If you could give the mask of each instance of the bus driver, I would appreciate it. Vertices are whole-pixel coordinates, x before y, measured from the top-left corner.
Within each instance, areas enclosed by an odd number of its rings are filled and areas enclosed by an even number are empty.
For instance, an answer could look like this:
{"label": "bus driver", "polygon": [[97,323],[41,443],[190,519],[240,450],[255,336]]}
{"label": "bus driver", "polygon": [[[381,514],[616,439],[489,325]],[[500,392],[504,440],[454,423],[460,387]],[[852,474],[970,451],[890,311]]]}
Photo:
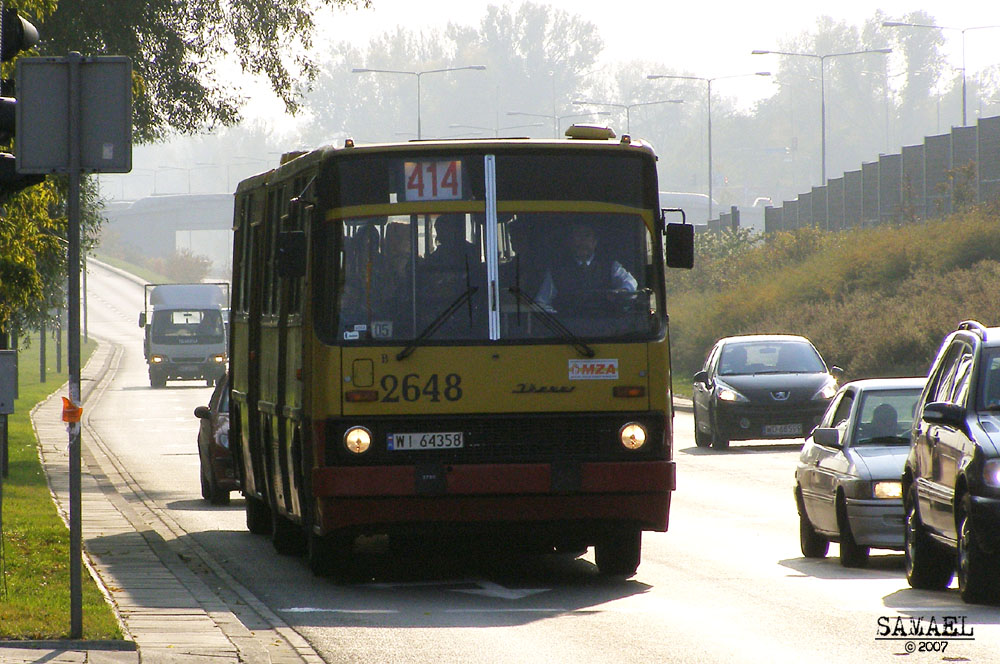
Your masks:
{"label": "bus driver", "polygon": [[637,281],[619,262],[596,254],[597,240],[594,229],[589,225],[577,222],[570,229],[568,245],[569,253],[555,268],[547,271],[539,288],[536,300],[539,305],[549,310],[566,311],[589,304],[595,292],[620,290],[634,292],[637,288]]}

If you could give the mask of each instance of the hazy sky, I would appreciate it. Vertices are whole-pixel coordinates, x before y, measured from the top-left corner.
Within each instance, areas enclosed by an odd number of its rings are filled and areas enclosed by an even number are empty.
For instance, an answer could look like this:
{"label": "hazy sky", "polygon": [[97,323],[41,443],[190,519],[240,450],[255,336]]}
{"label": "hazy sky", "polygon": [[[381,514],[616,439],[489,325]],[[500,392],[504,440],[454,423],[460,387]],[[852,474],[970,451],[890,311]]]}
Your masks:
{"label": "hazy sky", "polygon": [[[817,18],[823,14],[859,27],[879,9],[896,19],[914,10],[924,10],[933,16],[937,25],[961,29],[975,26],[1000,25],[1000,3],[971,0],[842,0],[835,2],[716,0],[709,1],[643,0],[535,0],[539,4],[546,4],[577,14],[597,25],[605,44],[604,61],[650,60],[698,76],[710,77],[772,69],[777,67],[773,56],[751,56],[752,49],[775,49],[780,41],[815,29]],[[441,27],[449,21],[467,25],[478,25],[488,5],[521,4],[519,0],[372,0],[372,9],[337,11],[334,20],[336,33],[363,45],[372,36],[404,25],[412,28]],[[966,33],[966,62],[970,75],[986,66],[1000,62],[1000,30],[971,30]],[[769,94],[767,83],[751,80],[726,83],[733,88],[719,94],[761,96]],[[943,30],[948,41],[945,52],[952,66],[961,67],[961,31]]]}
{"label": "hazy sky", "polygon": [[[922,9],[934,17],[936,24],[956,29],[942,31],[948,41],[943,51],[952,67],[961,67],[961,28],[1000,25],[1000,4],[982,0],[843,0],[821,4],[803,1],[691,0],[535,0],[577,14],[597,25],[605,44],[602,63],[640,59],[662,64],[666,68],[705,78],[777,69],[776,56],[752,56],[752,49],[775,49],[785,40],[815,29],[818,17],[824,14],[859,27],[880,8],[893,19]],[[490,4],[521,4],[519,0],[372,0],[373,8],[338,10],[323,19],[313,44],[320,49],[324,41],[350,40],[364,47],[372,37],[404,25],[416,30],[443,26],[449,21],[464,25],[478,25]],[[109,193],[130,196],[147,194],[154,186],[173,191],[196,188],[190,173],[162,171],[184,161],[172,144],[157,146],[137,146],[134,152],[135,173],[126,179],[134,183],[130,192],[120,180],[114,180]],[[1000,63],[1000,28],[967,31],[966,36],[966,61],[970,76],[987,66]],[[279,101],[259,82],[256,98],[243,112],[249,120],[264,120],[277,132],[290,126]],[[769,79],[750,77],[717,83],[716,94],[737,99],[740,105],[749,106],[757,99],[773,94]],[[230,178],[247,175],[234,168]],[[206,170],[196,175],[207,178],[212,173]]]}

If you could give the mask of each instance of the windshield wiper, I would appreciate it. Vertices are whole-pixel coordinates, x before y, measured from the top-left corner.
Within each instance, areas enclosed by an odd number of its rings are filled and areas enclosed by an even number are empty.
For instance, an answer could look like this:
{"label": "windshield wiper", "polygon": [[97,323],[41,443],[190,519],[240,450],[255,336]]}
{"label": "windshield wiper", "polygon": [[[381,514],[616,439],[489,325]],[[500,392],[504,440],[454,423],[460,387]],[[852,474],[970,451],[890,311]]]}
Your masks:
{"label": "windshield wiper", "polygon": [[565,326],[550,312],[543,307],[533,298],[516,286],[512,286],[507,289],[520,301],[524,301],[532,310],[538,314],[542,322],[561,340],[575,348],[583,357],[592,358],[596,354],[594,350]]}
{"label": "windshield wiper", "polygon": [[466,301],[470,301],[472,296],[478,291],[478,287],[469,286],[464,292],[436,317],[401,351],[396,356],[397,361],[401,361],[411,355],[420,344],[429,337],[455,313]]}

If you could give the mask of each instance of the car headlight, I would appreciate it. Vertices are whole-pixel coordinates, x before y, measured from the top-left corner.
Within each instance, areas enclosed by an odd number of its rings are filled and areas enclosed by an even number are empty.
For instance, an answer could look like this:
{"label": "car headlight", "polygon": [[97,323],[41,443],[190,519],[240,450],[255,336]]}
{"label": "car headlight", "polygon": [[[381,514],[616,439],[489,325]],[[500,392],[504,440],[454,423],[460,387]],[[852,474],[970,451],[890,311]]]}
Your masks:
{"label": "car headlight", "polygon": [[372,440],[371,432],[363,427],[357,426],[349,429],[345,432],[344,439],[345,447],[351,452],[357,454],[362,454],[370,448]]}
{"label": "car headlight", "polygon": [[722,401],[731,402],[745,402],[749,401],[746,397],[724,383],[717,382],[717,398]]}
{"label": "car headlight", "polygon": [[873,496],[878,499],[901,499],[902,495],[901,482],[897,480],[891,481],[878,481],[873,484]]}
{"label": "car headlight", "polygon": [[628,423],[620,429],[620,442],[626,449],[633,450],[638,450],[644,445],[647,439],[647,434],[646,430],[641,424],[635,423]]}
{"label": "car headlight", "polygon": [[813,400],[828,400],[833,398],[837,390],[837,384],[834,382],[830,382],[823,387],[813,396]]}
{"label": "car headlight", "polygon": [[987,461],[984,465],[983,474],[983,479],[985,484],[993,488],[1000,488],[1000,458]]}

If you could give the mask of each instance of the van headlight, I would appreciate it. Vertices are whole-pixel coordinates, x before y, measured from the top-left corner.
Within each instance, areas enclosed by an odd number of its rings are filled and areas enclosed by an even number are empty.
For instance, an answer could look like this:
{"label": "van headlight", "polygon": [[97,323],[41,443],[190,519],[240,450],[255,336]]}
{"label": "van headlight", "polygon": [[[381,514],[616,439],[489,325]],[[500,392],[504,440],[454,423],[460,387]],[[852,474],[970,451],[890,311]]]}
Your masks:
{"label": "van headlight", "polygon": [[619,434],[621,443],[627,450],[637,450],[645,445],[647,438],[647,431],[641,424],[635,423],[628,423],[621,428]]}
{"label": "van headlight", "polygon": [[370,448],[372,440],[371,432],[364,427],[356,426],[349,429],[345,432],[344,439],[344,443],[347,450],[355,454],[363,454]]}

